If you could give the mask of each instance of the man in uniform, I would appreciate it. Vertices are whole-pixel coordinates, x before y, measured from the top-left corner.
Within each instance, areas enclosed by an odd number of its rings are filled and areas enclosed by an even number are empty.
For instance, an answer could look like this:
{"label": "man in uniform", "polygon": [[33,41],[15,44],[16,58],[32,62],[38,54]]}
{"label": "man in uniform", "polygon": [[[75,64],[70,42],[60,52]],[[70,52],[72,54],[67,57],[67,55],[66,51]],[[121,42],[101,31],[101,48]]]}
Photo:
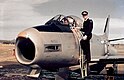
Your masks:
{"label": "man in uniform", "polygon": [[85,55],[85,59],[88,61],[92,60],[91,59],[90,52],[90,40],[92,37],[93,21],[90,19],[89,20],[88,13],[87,11],[84,11],[81,13],[84,20],[83,25],[83,27],[79,30],[82,32],[83,36],[80,42],[82,50],[83,50],[83,54]]}

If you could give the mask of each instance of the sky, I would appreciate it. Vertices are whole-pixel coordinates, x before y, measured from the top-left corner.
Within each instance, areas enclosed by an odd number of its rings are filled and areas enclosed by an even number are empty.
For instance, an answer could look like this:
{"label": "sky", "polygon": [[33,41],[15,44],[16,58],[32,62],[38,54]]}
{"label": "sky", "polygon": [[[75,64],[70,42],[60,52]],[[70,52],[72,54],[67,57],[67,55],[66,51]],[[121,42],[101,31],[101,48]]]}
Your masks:
{"label": "sky", "polygon": [[[33,27],[34,26],[43,24],[54,16],[58,14],[70,15],[74,15],[79,17],[82,18],[81,16],[81,12],[84,10],[86,10],[89,12],[89,16],[92,20],[93,18],[94,26],[93,33],[96,34],[103,34],[104,27],[106,18],[109,14],[111,16],[110,25],[110,33],[109,38],[112,39],[116,38],[120,38],[124,37],[124,0],[0,0],[0,39],[6,40],[4,39],[11,40],[16,38],[18,33],[27,28]],[[120,41],[120,43],[124,43],[124,41]]]}

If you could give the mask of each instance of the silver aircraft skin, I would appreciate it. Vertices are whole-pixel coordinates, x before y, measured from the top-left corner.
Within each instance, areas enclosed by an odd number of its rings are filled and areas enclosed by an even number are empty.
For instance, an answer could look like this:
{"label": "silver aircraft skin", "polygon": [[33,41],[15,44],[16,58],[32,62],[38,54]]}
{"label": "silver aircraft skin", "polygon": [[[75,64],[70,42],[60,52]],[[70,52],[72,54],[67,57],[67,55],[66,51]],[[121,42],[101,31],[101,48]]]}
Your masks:
{"label": "silver aircraft skin", "polygon": [[[23,64],[24,65],[32,67],[32,72],[34,68],[35,69],[40,69],[38,73],[39,74],[32,74],[31,72],[30,76],[34,77],[38,77],[40,73],[41,69],[48,69],[48,70],[71,67],[74,66],[79,65],[78,69],[83,70],[84,68],[82,67],[86,64],[84,64],[83,52],[80,47],[80,40],[82,35],[78,29],[76,28],[78,27],[82,27],[82,23],[83,21],[79,18],[75,16],[71,15],[72,16],[57,15],[50,20],[44,25],[37,26],[30,28],[27,29],[18,34],[16,41],[16,48],[15,53],[16,51],[16,57],[19,63]],[[95,35],[94,33],[90,42],[91,46],[91,62],[94,62],[99,65],[97,66],[104,64],[101,69],[97,72],[103,71],[102,70],[109,62],[113,62],[114,60],[119,62],[121,61],[119,60],[124,58],[124,56],[117,56],[117,52],[116,51],[110,44],[108,39],[109,25],[109,18],[108,16],[106,23],[104,33],[103,35]],[[82,70],[81,73],[82,77],[87,76],[87,70],[85,70],[86,74],[82,73],[84,72]],[[64,24],[63,20],[66,19],[68,20],[68,24]],[[122,59],[121,62],[124,62]],[[95,67],[96,69],[97,71],[97,67]]]}

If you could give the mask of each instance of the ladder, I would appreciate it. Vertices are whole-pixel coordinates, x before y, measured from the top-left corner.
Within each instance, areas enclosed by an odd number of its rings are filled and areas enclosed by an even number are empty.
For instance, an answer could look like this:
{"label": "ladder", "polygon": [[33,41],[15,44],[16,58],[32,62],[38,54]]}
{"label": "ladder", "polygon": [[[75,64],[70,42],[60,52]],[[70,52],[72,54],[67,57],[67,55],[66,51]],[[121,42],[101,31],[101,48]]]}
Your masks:
{"label": "ladder", "polygon": [[76,39],[76,41],[79,45],[79,49],[80,59],[80,63],[81,75],[83,79],[85,76],[88,76],[89,68],[89,64],[85,58],[85,55],[83,55],[83,50],[81,48],[80,42],[83,36],[84,35],[80,32],[82,31],[77,30],[79,29],[73,28],[71,29]]}

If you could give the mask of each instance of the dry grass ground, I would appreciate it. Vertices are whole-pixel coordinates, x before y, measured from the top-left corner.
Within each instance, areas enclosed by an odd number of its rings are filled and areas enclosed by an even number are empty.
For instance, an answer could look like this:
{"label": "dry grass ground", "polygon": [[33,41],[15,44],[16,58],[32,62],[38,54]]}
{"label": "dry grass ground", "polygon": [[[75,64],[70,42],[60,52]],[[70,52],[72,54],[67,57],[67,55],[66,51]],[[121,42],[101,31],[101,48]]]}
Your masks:
{"label": "dry grass ground", "polygon": [[[0,66],[3,66],[3,68],[0,68],[0,80],[34,80],[36,79],[27,78],[26,76],[22,76],[18,75],[17,74],[21,74],[19,73],[24,74],[22,73],[26,74],[27,74],[27,73],[29,69],[29,68],[22,65],[18,63],[18,62],[15,57],[13,49],[15,49],[15,45],[13,44],[0,44]],[[124,45],[115,45],[113,46],[117,49],[118,53],[124,55]],[[118,68],[119,73],[124,74],[124,64],[120,64],[119,63]],[[10,75],[14,73],[15,74],[17,75],[16,76],[14,75]],[[42,79],[45,80],[49,80],[47,79]]]}
{"label": "dry grass ground", "polygon": [[[13,51],[15,47],[15,45],[11,44],[0,44],[0,63],[4,62],[17,62],[14,54],[14,51]],[[4,65],[3,63],[2,65]],[[0,64],[0,65],[1,65],[2,64]]]}
{"label": "dry grass ground", "polygon": [[[14,51],[15,45],[9,44],[0,44],[0,66],[4,66],[0,68],[0,80],[32,80],[34,79],[30,79],[25,76],[19,75],[16,74],[26,74],[28,72],[28,68],[18,63],[15,57],[14,53],[13,49]],[[17,75],[12,75],[15,74]]]}
{"label": "dry grass ground", "polygon": [[[15,57],[15,55],[13,49],[15,49],[15,45],[11,44],[0,44],[0,80],[50,80],[45,78],[40,79],[36,79],[27,77],[26,74],[29,74],[30,68],[23,65],[19,64]],[[2,66],[4,67],[1,67]]]}

